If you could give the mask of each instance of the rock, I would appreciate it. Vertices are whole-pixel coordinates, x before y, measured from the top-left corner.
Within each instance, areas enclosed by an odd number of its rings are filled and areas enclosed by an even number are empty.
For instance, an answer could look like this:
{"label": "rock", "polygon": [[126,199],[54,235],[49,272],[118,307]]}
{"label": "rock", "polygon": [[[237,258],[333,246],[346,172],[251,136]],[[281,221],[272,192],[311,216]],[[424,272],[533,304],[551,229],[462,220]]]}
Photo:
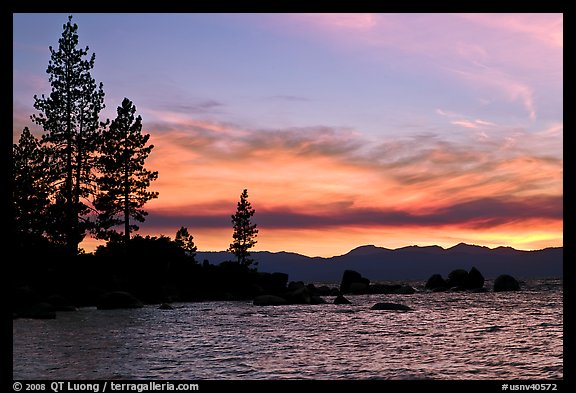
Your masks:
{"label": "rock", "polygon": [[342,295],[338,295],[334,300],[334,304],[351,304],[351,302]]}
{"label": "rock", "polygon": [[64,297],[60,295],[52,295],[47,298],[46,297],[46,302],[52,305],[54,310],[57,311],[78,311],[78,309],[68,300]]}
{"label": "rock", "polygon": [[303,286],[291,292],[287,292],[284,296],[286,300],[289,304],[311,304],[311,297],[310,293],[307,288]]}
{"label": "rock", "polygon": [[403,285],[393,291],[392,293],[395,294],[413,294],[417,291],[414,288],[408,285]]}
{"label": "rock", "polygon": [[158,308],[158,309],[163,310],[174,310],[174,307],[171,305],[167,303],[162,303]]}
{"label": "rock", "polygon": [[447,283],[448,287],[453,288],[451,287],[466,288],[468,277],[468,273],[466,270],[462,269],[455,269],[449,273]]}
{"label": "rock", "polygon": [[122,309],[139,308],[143,307],[143,303],[131,294],[127,292],[119,291],[105,293],[100,299],[97,305],[97,309],[101,310]]}
{"label": "rock", "polygon": [[501,274],[503,275],[498,276],[494,282],[494,292],[509,291],[516,291],[520,290],[520,286],[518,281],[512,276],[505,274]]}
{"label": "rock", "polygon": [[[351,270],[345,270],[341,281],[340,288],[340,292],[343,294],[349,293],[366,293],[367,290],[370,283],[370,280],[361,276],[361,274],[355,271]],[[354,292],[352,290],[353,283],[358,285],[353,286]]]}
{"label": "rock", "polygon": [[393,303],[388,303],[384,302],[382,303],[377,303],[371,307],[371,310],[387,310],[404,311],[408,311],[412,310],[411,308],[405,305],[401,304]]}
{"label": "rock", "polygon": [[42,319],[55,319],[56,315],[55,311],[52,305],[48,303],[43,302],[37,303],[25,309],[18,315],[23,318]]}
{"label": "rock", "polygon": [[483,276],[480,272],[476,267],[472,267],[468,273],[467,279],[466,280],[465,287],[468,289],[475,289],[482,288],[484,285],[485,280]]}
{"label": "rock", "polygon": [[350,286],[348,292],[352,294],[364,294],[368,292],[368,289],[369,285],[363,282],[352,282]]}
{"label": "rock", "polygon": [[253,303],[254,305],[261,306],[269,306],[286,305],[287,303],[286,299],[283,298],[278,296],[272,295],[262,295],[254,298]]}
{"label": "rock", "polygon": [[316,295],[312,295],[311,297],[310,295],[310,304],[316,305],[319,304],[325,304],[327,303],[326,300],[321,297]]}
{"label": "rock", "polygon": [[440,274],[433,274],[427,281],[424,288],[436,291],[445,290],[449,287],[447,283]]}

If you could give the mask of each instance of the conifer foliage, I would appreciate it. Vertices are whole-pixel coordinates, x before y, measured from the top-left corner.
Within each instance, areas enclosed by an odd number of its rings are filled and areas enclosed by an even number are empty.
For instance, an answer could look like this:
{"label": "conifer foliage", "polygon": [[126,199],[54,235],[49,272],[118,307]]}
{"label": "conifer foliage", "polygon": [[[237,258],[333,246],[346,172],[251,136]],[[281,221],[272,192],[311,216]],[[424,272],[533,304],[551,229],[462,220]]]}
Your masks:
{"label": "conifer foliage", "polygon": [[51,56],[47,70],[52,91],[49,96],[34,96],[34,108],[40,112],[31,116],[35,123],[41,126],[45,133],[42,138],[42,143],[49,158],[50,164],[56,175],[54,200],[62,207],[60,225],[54,226],[52,237],[62,236],[70,255],[77,255],[78,246],[91,226],[89,216],[91,212],[90,200],[94,190],[94,174],[100,131],[99,113],[104,107],[104,95],[102,83],[98,84],[91,75],[95,60],[95,55],[88,56],[88,46],[84,49],[78,48],[78,27],[70,18],[64,26],[57,50],[49,47]]}
{"label": "conifer foliage", "polygon": [[[97,237],[109,240],[122,240],[127,245],[130,239],[130,233],[140,228],[133,221],[143,222],[148,213],[142,208],[147,201],[158,197],[158,192],[148,191],[151,182],[157,179],[158,172],[149,171],[144,167],[145,161],[155,145],[147,144],[151,135],[142,133],[142,120],[140,115],[135,116],[136,108],[128,98],[124,98],[121,106],[117,108],[117,117],[111,123],[109,128],[104,131],[102,140],[101,153],[98,159],[98,167],[100,174],[98,181],[99,188],[94,205],[99,212],[97,223]],[[125,228],[123,233],[118,232],[113,228],[121,225]]]}
{"label": "conifer foliage", "polygon": [[237,205],[237,210],[235,214],[231,216],[234,230],[233,235],[233,242],[229,247],[228,251],[233,253],[237,257],[238,263],[245,266],[249,266],[255,264],[253,259],[249,258],[250,254],[248,250],[253,247],[257,242],[255,239],[258,233],[257,224],[252,224],[252,218],[255,213],[255,209],[253,208],[248,200],[248,192],[245,188],[240,196],[240,200]]}

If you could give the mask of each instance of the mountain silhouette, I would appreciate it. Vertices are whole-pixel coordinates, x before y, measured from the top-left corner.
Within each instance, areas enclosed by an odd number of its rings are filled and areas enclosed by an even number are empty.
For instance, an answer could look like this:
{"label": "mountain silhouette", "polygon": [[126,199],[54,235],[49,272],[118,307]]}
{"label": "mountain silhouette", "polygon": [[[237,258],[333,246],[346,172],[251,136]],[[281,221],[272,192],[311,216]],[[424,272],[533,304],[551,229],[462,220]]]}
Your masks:
{"label": "mountain silhouette", "polygon": [[[492,249],[482,246],[461,243],[446,249],[439,246],[409,246],[396,249],[390,249],[369,245],[360,246],[343,255],[327,258],[306,256],[288,252],[252,252],[251,254],[258,263],[258,270],[262,272],[284,272],[289,274],[290,280],[315,281],[340,281],[343,271],[347,269],[356,270],[373,281],[384,280],[405,280],[426,279],[431,275],[437,273],[444,275],[455,269],[470,269],[473,265],[487,278],[494,278],[501,274],[508,274],[523,278],[561,277],[563,273],[563,248],[561,247],[530,251],[518,250],[511,247],[497,247]],[[215,264],[231,259],[231,253],[223,252],[198,252],[197,257],[200,261],[206,259]]]}

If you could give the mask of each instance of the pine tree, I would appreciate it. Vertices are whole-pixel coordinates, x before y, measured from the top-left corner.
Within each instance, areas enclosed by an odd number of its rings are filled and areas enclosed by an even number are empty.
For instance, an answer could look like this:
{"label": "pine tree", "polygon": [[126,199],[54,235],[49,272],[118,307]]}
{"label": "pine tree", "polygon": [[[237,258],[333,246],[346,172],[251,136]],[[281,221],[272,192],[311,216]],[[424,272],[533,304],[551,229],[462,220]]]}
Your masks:
{"label": "pine tree", "polygon": [[49,96],[34,96],[34,107],[41,113],[30,116],[38,125],[42,126],[45,133],[41,139],[52,162],[52,167],[56,172],[58,180],[56,194],[52,198],[56,203],[51,208],[62,221],[63,225],[62,231],[68,253],[75,256],[78,252],[78,246],[91,224],[89,217],[91,209],[88,202],[94,190],[94,170],[100,130],[99,113],[104,107],[104,95],[102,82],[98,86],[90,72],[94,68],[95,54],[87,58],[89,48],[78,49],[78,28],[70,16],[68,21],[63,27],[63,32],[59,42],[58,51],[49,46],[51,57],[47,70],[52,91]]}
{"label": "pine tree", "polygon": [[12,215],[13,223],[12,228],[20,240],[42,237],[46,229],[47,223],[47,212],[52,191],[53,171],[38,139],[25,127],[17,144],[13,144],[12,161],[13,165],[12,174],[13,183],[12,194]]}
{"label": "pine tree", "polygon": [[[112,121],[108,130],[104,130],[99,165],[100,175],[98,179],[99,190],[94,205],[99,212],[97,224],[97,237],[110,240],[122,240],[127,245],[130,239],[130,233],[139,229],[137,225],[130,223],[130,218],[143,223],[147,214],[142,208],[146,202],[157,197],[159,193],[147,191],[151,181],[157,180],[158,172],[153,172],[144,168],[145,161],[155,145],[147,145],[150,135],[142,133],[142,120],[140,116],[135,117],[136,108],[128,98],[124,98],[121,106],[117,108],[117,118]],[[124,234],[117,233],[112,227],[124,225]]]}
{"label": "pine tree", "polygon": [[254,263],[253,259],[249,258],[250,254],[248,250],[253,247],[257,242],[255,239],[258,233],[257,224],[252,224],[251,219],[255,212],[248,200],[248,196],[247,189],[244,189],[237,206],[237,210],[235,214],[231,216],[234,230],[233,235],[233,242],[229,247],[228,251],[233,253],[238,259],[238,263],[245,266],[249,266]]}
{"label": "pine tree", "polygon": [[185,251],[186,255],[190,257],[195,261],[197,247],[194,243],[193,236],[189,234],[187,227],[181,227],[177,232],[175,238],[175,243],[181,248]]}

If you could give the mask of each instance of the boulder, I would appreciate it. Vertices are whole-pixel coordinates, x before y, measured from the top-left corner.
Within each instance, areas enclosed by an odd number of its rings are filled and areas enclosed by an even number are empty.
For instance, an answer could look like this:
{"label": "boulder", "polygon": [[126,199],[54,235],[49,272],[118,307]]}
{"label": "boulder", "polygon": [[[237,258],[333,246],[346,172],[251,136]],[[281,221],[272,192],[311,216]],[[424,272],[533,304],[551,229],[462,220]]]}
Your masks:
{"label": "boulder", "polygon": [[494,292],[509,291],[516,291],[520,290],[520,285],[518,281],[513,277],[507,274],[502,274],[495,279],[494,284]]}
{"label": "boulder", "polygon": [[449,273],[447,283],[450,288],[456,287],[459,288],[466,288],[466,286],[468,279],[468,273],[466,270],[462,269],[455,269]]}
{"label": "boulder", "polygon": [[476,267],[472,267],[468,273],[468,274],[465,287],[468,289],[475,289],[482,288],[484,285],[485,280],[483,276],[480,272]]}
{"label": "boulder", "polygon": [[351,302],[342,295],[338,295],[334,300],[334,304],[351,304]]}
{"label": "boulder", "polygon": [[361,276],[361,274],[355,271],[351,270],[345,270],[343,274],[340,286],[340,291],[342,294],[351,293],[366,293],[367,290],[370,283],[370,280]]}
{"label": "boulder", "polygon": [[283,298],[278,296],[272,295],[262,295],[254,298],[253,303],[254,305],[261,306],[269,306],[286,305],[287,303],[286,299]]}
{"label": "boulder", "polygon": [[440,274],[433,274],[427,281],[424,288],[429,289],[435,291],[445,290],[448,288],[448,284],[443,278]]}
{"label": "boulder", "polygon": [[352,294],[364,294],[368,293],[368,291],[369,285],[363,282],[352,282],[349,287],[349,288],[348,292]]}
{"label": "boulder", "polygon": [[312,295],[311,297],[310,295],[310,304],[316,305],[319,304],[325,304],[327,303],[326,300],[321,297],[316,295]]}
{"label": "boulder", "polygon": [[127,292],[119,291],[105,293],[100,299],[97,305],[97,309],[101,310],[122,309],[139,308],[143,307],[143,303],[131,294]]}
{"label": "boulder", "polygon": [[371,307],[371,310],[385,310],[404,311],[408,311],[412,310],[410,307],[402,304],[392,303],[388,303],[385,302],[381,303],[377,303]]}
{"label": "boulder", "polygon": [[306,287],[303,286],[297,289],[286,293],[284,297],[289,304],[311,304],[311,297],[310,293]]}

